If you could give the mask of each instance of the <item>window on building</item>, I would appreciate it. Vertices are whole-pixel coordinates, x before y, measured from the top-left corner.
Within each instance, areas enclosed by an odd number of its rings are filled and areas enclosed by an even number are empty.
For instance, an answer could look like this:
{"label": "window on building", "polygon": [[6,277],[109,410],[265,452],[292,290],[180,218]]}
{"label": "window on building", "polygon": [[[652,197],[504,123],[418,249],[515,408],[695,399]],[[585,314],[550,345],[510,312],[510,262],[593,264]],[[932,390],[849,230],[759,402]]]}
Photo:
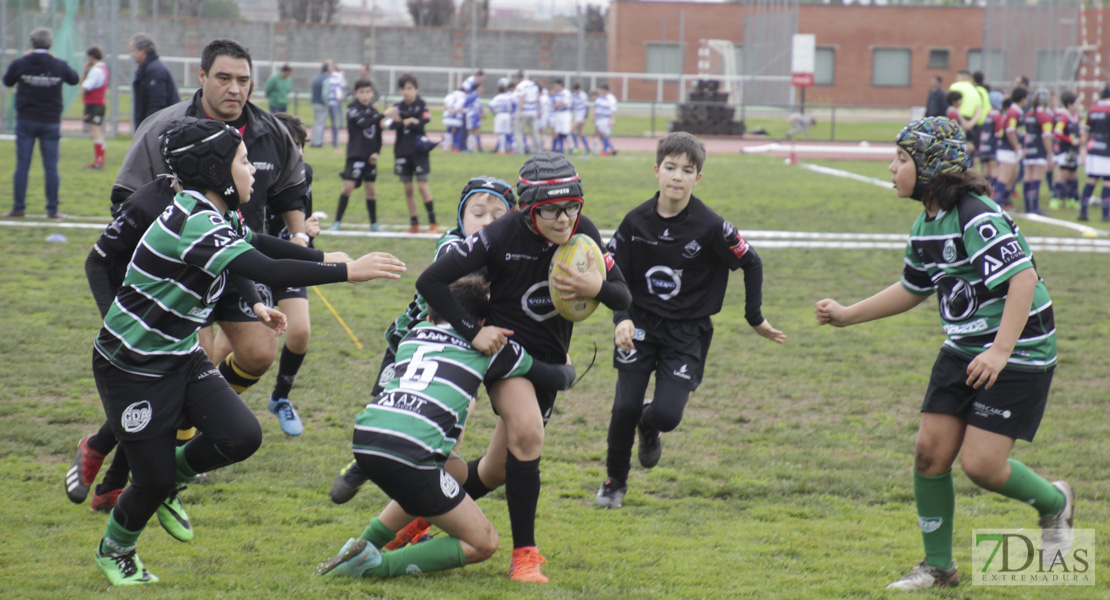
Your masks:
{"label": "window on building", "polygon": [[938,49],[934,48],[929,50],[929,59],[927,68],[932,69],[950,69],[950,49]]}
{"label": "window on building", "polygon": [[873,52],[872,75],[872,85],[879,87],[908,87],[910,83],[911,49],[889,48],[875,48]]}
{"label": "window on building", "polygon": [[975,50],[969,50],[967,56],[967,70],[973,73],[977,71],[983,71],[988,80],[1002,76],[1005,71],[1005,57],[1002,51],[998,50],[989,51],[984,61],[984,54],[982,50],[977,49]]}
{"label": "window on building", "polygon": [[1035,81],[1050,82],[1055,82],[1065,78],[1065,68],[1067,67],[1064,63],[1064,52],[1051,50],[1039,50],[1037,54],[1037,60]]}
{"label": "window on building", "polygon": [[664,74],[679,75],[683,73],[682,46],[676,43],[646,43],[646,61],[645,72],[653,74]]}
{"label": "window on building", "polygon": [[835,81],[835,50],[831,47],[817,47],[815,51],[814,80],[815,85],[833,85]]}

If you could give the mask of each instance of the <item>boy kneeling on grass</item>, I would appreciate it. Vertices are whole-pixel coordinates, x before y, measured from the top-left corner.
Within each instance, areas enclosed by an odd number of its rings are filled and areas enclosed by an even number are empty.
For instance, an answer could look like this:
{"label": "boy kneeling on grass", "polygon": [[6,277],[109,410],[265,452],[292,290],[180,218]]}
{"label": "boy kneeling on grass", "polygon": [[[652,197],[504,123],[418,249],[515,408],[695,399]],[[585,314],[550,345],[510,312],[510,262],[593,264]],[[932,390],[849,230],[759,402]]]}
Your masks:
{"label": "boy kneeling on grass", "polygon": [[[571,365],[552,365],[533,359],[520,345],[511,341],[490,356],[482,353],[429,306],[427,320],[416,325],[397,347],[395,375],[386,385],[384,391],[357,416],[352,447],[360,469],[393,500],[358,538],[349,539],[337,555],[318,565],[316,574],[389,577],[457,568],[489,559],[498,547],[499,536],[475,502],[443,467],[466,424],[469,405],[483,382],[523,376],[542,386],[564,390],[572,384],[576,372]],[[489,286],[479,275],[467,275],[448,287],[459,303],[483,324],[489,305]],[[384,553],[378,550],[395,539],[396,533],[419,515],[450,535]]]}

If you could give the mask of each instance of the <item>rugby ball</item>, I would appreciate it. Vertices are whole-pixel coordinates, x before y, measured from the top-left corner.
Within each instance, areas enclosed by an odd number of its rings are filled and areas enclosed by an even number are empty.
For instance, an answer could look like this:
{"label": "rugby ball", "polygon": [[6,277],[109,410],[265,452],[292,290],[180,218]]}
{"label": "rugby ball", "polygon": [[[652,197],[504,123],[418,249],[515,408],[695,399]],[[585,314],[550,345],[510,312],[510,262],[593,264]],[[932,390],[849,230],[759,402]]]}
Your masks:
{"label": "rugby ball", "polygon": [[[604,281],[606,274],[603,251],[593,239],[584,234],[575,234],[564,244],[558,247],[550,263],[548,282],[551,299],[558,314],[564,318],[573,322],[579,322],[590,316],[600,304],[598,300],[591,298],[583,298],[563,299],[564,294],[555,287],[554,277],[564,270],[558,265],[561,263],[582,274],[592,269],[599,273]],[[587,256],[592,251],[592,262]]]}

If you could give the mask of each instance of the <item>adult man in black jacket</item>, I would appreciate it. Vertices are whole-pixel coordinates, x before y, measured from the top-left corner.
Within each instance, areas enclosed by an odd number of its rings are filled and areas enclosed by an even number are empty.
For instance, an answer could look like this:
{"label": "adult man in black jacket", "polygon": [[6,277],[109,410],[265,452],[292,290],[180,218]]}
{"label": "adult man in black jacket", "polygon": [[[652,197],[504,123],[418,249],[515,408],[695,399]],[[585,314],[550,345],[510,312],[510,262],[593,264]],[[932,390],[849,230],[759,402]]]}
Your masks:
{"label": "adult man in black jacket", "polygon": [[171,74],[159,58],[153,41],[146,33],[136,33],[130,40],[130,54],[138,66],[134,74],[133,87],[133,112],[132,131],[136,130],[145,119],[156,112],[174,104],[180,100],[175,82]]}
{"label": "adult man in black jacket", "polygon": [[36,139],[40,142],[46,181],[47,217],[61,220],[65,215],[58,211],[58,194],[60,179],[57,168],[59,156],[60,124],[63,109],[61,88],[63,84],[76,85],[79,80],[78,73],[64,61],[54,56],[49,50],[53,43],[53,35],[50,29],[38,28],[29,34],[32,50],[12,62],[3,77],[3,85],[10,87],[18,85],[16,96],[16,166],[13,178],[13,208],[5,216],[22,218],[25,214],[28,176]]}
{"label": "adult man in black jacket", "polygon": [[[248,101],[253,67],[249,53],[234,40],[219,39],[203,48],[198,76],[202,87],[191,99],[176,104],[147,119],[136,132],[112,191],[113,205],[124,201],[136,190],[168,170],[162,159],[159,138],[172,122],[182,117],[208,118],[225,122],[239,130],[248,149],[248,157],[256,169],[251,202],[242,205],[243,219],[252,230],[266,233],[266,215],[279,215],[295,243],[307,246],[308,238],[304,226],[304,198],[307,191],[303,160],[288,130],[268,112]],[[241,392],[257,381],[270,367],[278,350],[275,333],[258,321],[248,305],[235,293],[225,293],[216,309],[216,318],[227,341],[217,338],[214,362],[219,361],[220,371],[236,390]],[[271,305],[270,289],[259,290]],[[232,353],[226,360],[219,360],[227,351],[228,342]]]}

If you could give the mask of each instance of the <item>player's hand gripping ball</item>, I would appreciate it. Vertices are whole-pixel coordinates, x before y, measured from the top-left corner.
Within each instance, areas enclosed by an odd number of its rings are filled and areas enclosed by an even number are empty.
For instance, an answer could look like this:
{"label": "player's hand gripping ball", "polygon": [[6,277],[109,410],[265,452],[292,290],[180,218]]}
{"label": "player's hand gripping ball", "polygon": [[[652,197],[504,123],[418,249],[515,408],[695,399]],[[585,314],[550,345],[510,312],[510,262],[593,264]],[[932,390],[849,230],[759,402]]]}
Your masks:
{"label": "player's hand gripping ball", "polygon": [[[579,322],[590,316],[600,304],[597,299],[580,297],[565,299],[566,294],[555,287],[555,276],[564,270],[558,266],[561,263],[580,273],[584,273],[591,269],[599,273],[602,279],[606,279],[606,272],[602,250],[594,240],[585,234],[575,234],[564,244],[558,247],[550,263],[548,282],[551,299],[558,314],[564,318],[573,322]],[[589,253],[593,253],[590,261]]]}

